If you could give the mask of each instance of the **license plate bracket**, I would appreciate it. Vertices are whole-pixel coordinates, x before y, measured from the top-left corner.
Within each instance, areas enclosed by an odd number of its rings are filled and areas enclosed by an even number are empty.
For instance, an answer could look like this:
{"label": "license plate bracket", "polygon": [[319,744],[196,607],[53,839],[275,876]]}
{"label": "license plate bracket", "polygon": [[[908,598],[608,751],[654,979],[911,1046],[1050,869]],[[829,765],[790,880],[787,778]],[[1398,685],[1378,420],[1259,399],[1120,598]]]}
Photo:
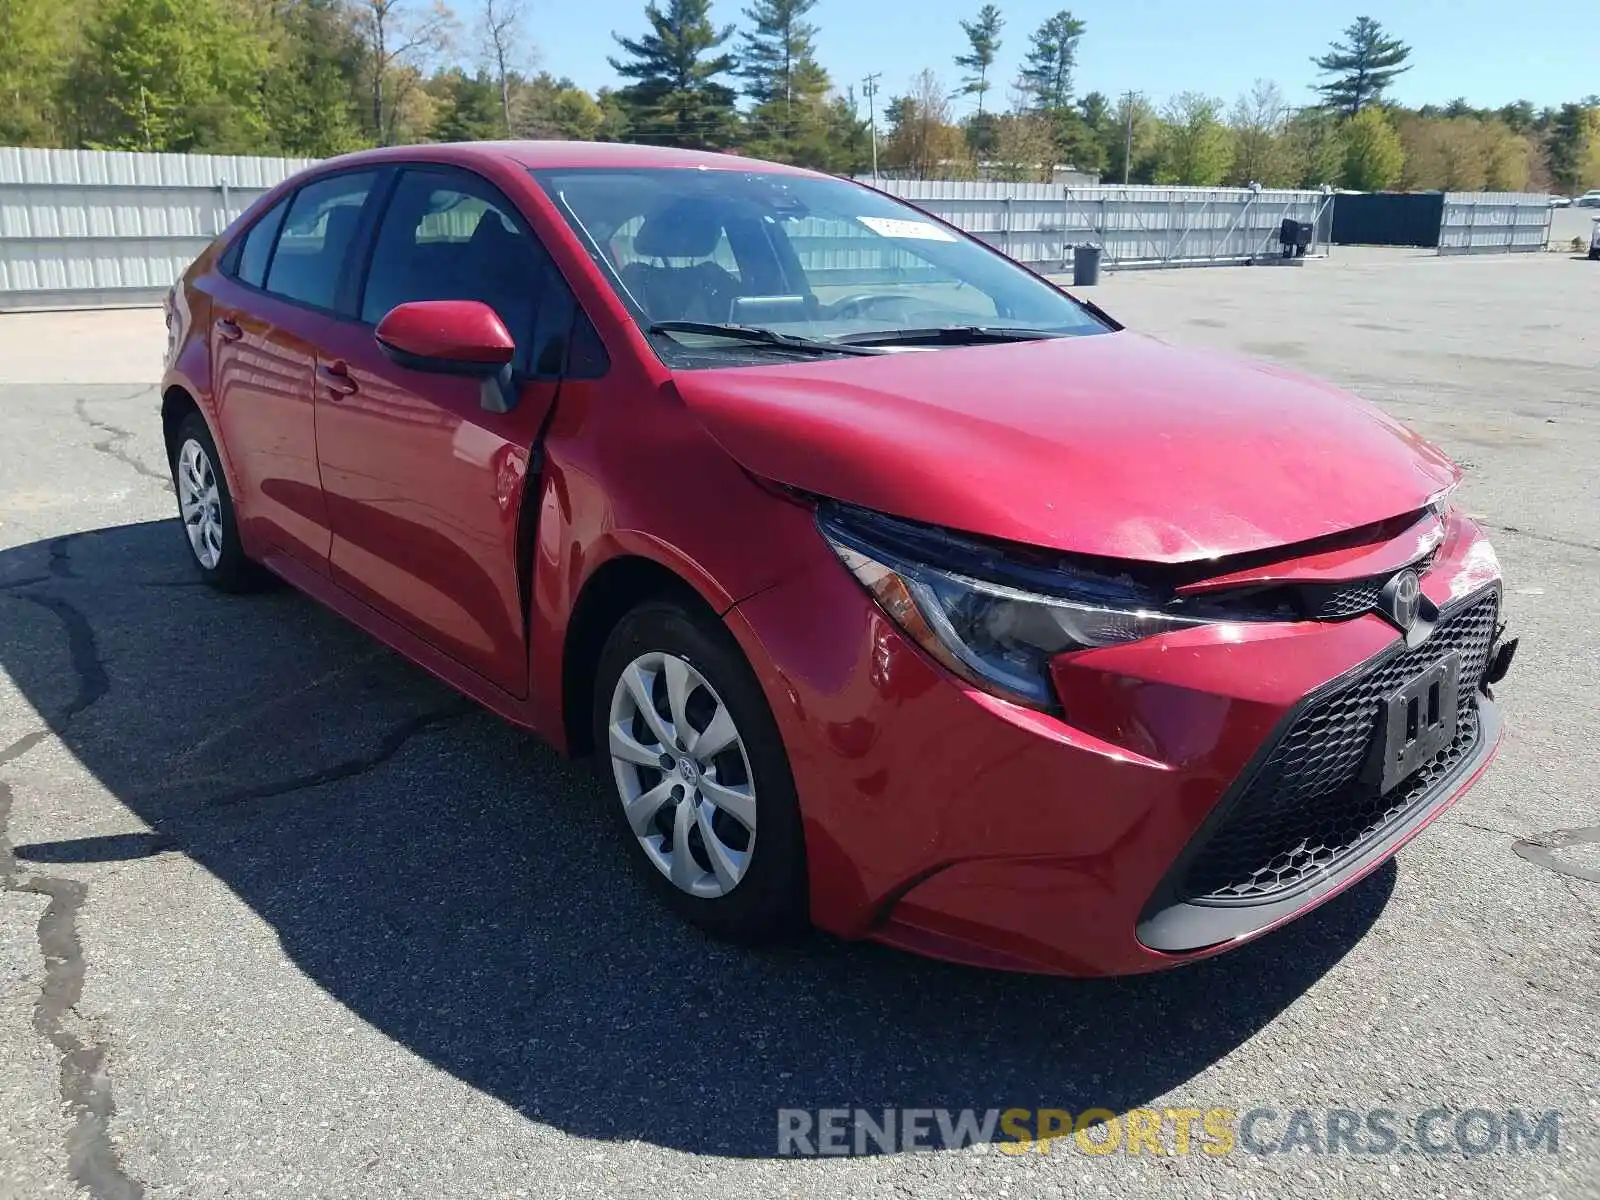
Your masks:
{"label": "license plate bracket", "polygon": [[1460,654],[1452,653],[1437,661],[1385,698],[1379,729],[1381,761],[1381,792],[1388,793],[1450,745],[1456,732],[1461,664]]}

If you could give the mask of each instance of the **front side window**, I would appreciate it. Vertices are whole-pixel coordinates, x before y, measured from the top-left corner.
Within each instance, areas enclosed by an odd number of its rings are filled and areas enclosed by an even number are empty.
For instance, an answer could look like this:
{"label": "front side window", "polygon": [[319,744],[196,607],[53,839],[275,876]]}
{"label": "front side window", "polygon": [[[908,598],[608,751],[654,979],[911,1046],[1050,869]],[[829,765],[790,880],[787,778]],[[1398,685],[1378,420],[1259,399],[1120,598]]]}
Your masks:
{"label": "front side window", "polygon": [[420,300],[479,300],[494,308],[518,343],[518,367],[529,368],[530,344],[541,299],[550,289],[554,269],[543,249],[511,211],[509,203],[475,179],[460,173],[411,170],[402,175],[381,222],[361,302],[361,320],[374,325],[399,304]]}
{"label": "front side window", "polygon": [[270,293],[325,309],[333,309],[340,276],[359,225],[362,209],[377,177],[370,171],[315,180],[301,188],[294,196],[268,267],[265,287]]}
{"label": "front side window", "polygon": [[685,322],[753,327],[812,342],[866,344],[957,330],[1009,331],[1034,337],[1101,333],[1109,327],[1063,293],[992,251],[901,202],[844,180],[761,172],[669,169],[542,169],[533,173],[644,328]]}

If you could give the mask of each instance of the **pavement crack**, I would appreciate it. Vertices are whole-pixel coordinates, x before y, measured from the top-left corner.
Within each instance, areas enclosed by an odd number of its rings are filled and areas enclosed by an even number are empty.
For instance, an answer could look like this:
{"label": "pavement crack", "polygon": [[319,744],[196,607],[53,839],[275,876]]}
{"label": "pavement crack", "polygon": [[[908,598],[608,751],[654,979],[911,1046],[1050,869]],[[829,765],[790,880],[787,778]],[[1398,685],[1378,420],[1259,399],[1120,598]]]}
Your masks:
{"label": "pavement crack", "polygon": [[1487,521],[1479,517],[1474,517],[1477,523],[1498,531],[1521,536],[1547,543],[1578,549],[1600,552],[1600,544],[1536,532],[1513,525]]}
{"label": "pavement crack", "polygon": [[1454,823],[1462,826],[1479,831],[1495,834],[1509,838],[1515,841],[1521,836],[1496,827],[1484,825],[1470,820],[1460,819]]}
{"label": "pavement crack", "polygon": [[143,477],[159,483],[165,488],[170,486],[170,480],[166,474],[152,469],[141,460],[124,450],[122,444],[134,434],[88,415],[86,399],[79,398],[75,403],[74,411],[78,418],[93,429],[108,436],[92,443],[95,450],[105,454],[122,463]]}
{"label": "pavement crack", "polygon": [[462,704],[414,716],[391,730],[373,750],[318,770],[284,780],[226,791],[209,797],[195,807],[201,810],[219,808],[252,801],[277,798],[367,773],[391,759],[414,738],[431,729],[463,718],[472,711],[472,705]]}
{"label": "pavement crack", "polygon": [[78,608],[60,597],[44,593],[22,593],[20,597],[52,612],[62,623],[67,634],[70,659],[78,680],[78,692],[52,723],[52,727],[69,721],[108,693],[110,683],[92,626]]}
{"label": "pavement crack", "polygon": [[[68,1175],[95,1200],[138,1200],[146,1194],[143,1185],[124,1171],[108,1130],[116,1111],[110,1078],[105,1071],[106,1046],[103,1041],[87,1041],[68,1027],[67,1014],[74,1011],[82,996],[85,962],[77,921],[87,894],[87,885],[77,880],[39,875],[20,877],[8,829],[13,799],[10,785],[0,780],[0,891],[34,894],[49,899],[36,931],[44,965],[44,976],[32,1021],[37,1034],[53,1046],[60,1056],[59,1094],[73,1123],[66,1136]],[[0,762],[14,759],[31,734],[0,751]]]}

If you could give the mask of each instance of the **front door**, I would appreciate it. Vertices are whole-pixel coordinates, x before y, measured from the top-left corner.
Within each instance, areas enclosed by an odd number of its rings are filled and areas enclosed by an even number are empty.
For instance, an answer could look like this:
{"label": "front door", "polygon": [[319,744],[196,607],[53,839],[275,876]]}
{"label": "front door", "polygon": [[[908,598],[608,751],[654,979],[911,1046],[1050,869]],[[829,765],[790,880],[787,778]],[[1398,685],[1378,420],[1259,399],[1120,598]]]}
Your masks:
{"label": "front door", "polygon": [[[323,340],[317,368],[317,448],[332,534],[331,571],[334,582],[514,696],[527,696],[525,569],[519,563],[519,527],[534,514],[523,502],[537,442],[556,399],[558,371],[537,370],[542,331],[555,319],[571,324],[571,297],[520,213],[488,182],[460,169],[422,166],[404,169],[381,217],[360,302],[360,324],[348,323]],[[403,368],[385,356],[371,329],[394,305],[423,299],[478,299],[494,306],[517,341],[518,402],[503,415],[482,408],[478,380]]]}

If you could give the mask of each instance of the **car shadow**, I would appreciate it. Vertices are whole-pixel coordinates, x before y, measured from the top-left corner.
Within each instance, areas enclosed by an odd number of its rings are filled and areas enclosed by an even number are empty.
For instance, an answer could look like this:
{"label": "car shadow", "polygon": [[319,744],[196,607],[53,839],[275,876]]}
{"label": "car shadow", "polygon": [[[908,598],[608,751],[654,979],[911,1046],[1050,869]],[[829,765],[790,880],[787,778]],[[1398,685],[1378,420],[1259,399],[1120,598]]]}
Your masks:
{"label": "car shadow", "polygon": [[633,1139],[700,1153],[774,1155],[778,1108],[1134,1107],[1171,1091],[1250,1038],[1341,959],[1379,915],[1395,883],[1392,864],[1307,918],[1231,955],[1170,973],[1123,980],[1076,981],[977,972],[817,935],[796,946],[760,952],[713,943],[661,911],[631,871],[591,774],[465,701],[310,601],[288,590],[231,598],[195,585],[175,521],[109,528],[0,552],[0,665],[83,765],[149,829],[14,847],[21,863],[96,863],[182,852],[205,867],[274,928],[293,963],[345,1007],[418,1055],[538,1121],[586,1138]]}

